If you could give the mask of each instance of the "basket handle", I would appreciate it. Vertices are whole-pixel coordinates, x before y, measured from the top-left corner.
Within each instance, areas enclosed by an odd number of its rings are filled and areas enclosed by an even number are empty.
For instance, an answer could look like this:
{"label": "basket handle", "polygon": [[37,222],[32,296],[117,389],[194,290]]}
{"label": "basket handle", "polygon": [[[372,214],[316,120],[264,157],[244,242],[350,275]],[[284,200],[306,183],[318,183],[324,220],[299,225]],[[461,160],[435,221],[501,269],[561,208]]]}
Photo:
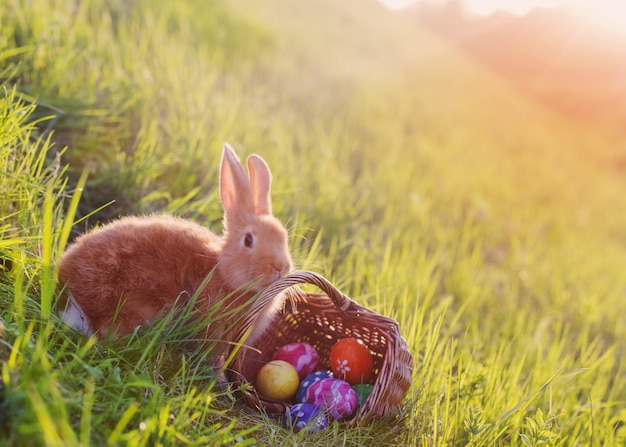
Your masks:
{"label": "basket handle", "polygon": [[261,291],[254,300],[245,316],[238,326],[238,328],[235,332],[235,339],[242,343],[245,336],[246,330],[252,326],[260,315],[269,307],[275,297],[288,289],[301,284],[310,284],[316,286],[321,290],[333,301],[336,306],[344,312],[349,309],[353,301],[341,292],[331,283],[324,277],[314,272],[301,270],[297,270],[274,282]]}
{"label": "basket handle", "polygon": [[259,303],[270,299],[289,288],[301,284],[310,284],[317,287],[330,297],[336,306],[344,312],[349,308],[353,301],[339,290],[330,282],[324,277],[314,272],[302,270],[296,270],[270,285],[262,291],[258,298]]}

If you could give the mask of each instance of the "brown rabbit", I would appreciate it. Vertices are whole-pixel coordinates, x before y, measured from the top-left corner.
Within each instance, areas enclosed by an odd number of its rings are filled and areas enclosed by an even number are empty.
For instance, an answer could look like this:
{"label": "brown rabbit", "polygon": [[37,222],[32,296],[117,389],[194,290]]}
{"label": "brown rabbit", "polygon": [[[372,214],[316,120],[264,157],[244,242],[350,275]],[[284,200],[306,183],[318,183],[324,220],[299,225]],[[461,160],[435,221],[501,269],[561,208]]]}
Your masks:
{"label": "brown rabbit", "polygon": [[[112,332],[116,336],[132,333],[137,326],[150,323],[166,314],[177,303],[193,295],[206,277],[213,272],[196,305],[200,310],[223,301],[223,306],[231,309],[244,304],[258,291],[292,270],[292,262],[288,249],[287,231],[272,214],[270,191],[272,174],[263,159],[253,154],[247,160],[249,178],[231,146],[225,144],[220,169],[220,192],[224,210],[224,234],[220,237],[206,228],[188,220],[165,215],[122,218],[81,236],[70,247],[61,259],[59,267],[59,282],[66,286],[69,300],[62,320],[85,334],[103,336]],[[206,335],[214,339],[227,336],[225,329],[213,334],[210,327]],[[232,315],[224,319],[235,320]]]}

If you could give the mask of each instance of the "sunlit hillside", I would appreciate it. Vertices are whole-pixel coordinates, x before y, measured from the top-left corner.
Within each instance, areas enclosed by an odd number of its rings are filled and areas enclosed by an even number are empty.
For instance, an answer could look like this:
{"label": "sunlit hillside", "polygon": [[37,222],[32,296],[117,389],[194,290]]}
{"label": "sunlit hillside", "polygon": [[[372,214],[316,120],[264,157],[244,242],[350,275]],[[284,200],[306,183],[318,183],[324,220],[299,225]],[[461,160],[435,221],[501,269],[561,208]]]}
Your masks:
{"label": "sunlit hillside", "polygon": [[[110,0],[104,1],[12,0],[0,4],[0,188],[7,192],[0,199],[0,316],[6,329],[0,332],[0,424],[7,434],[0,445],[151,445],[526,446],[622,445],[626,440],[626,367],[623,316],[626,311],[626,144],[614,131],[572,119],[526,94],[515,82],[408,15],[387,10],[375,0],[236,0],[222,1]],[[55,262],[75,235],[120,215],[166,212],[191,218],[220,233],[222,212],[217,185],[219,159],[223,142],[230,142],[242,158],[253,152],[263,155],[272,169],[274,214],[287,225],[296,266],[323,274],[356,301],[397,320],[415,360],[412,383],[397,417],[362,427],[338,423],[319,433],[292,433],[277,420],[245,405],[232,388],[221,386],[203,356],[180,350],[189,333],[184,320],[168,320],[116,342],[87,339],[65,327],[54,315],[54,305],[64,292],[55,282]]]}
{"label": "sunlit hillside", "polygon": [[[479,182],[478,178],[495,178],[507,186],[494,191],[487,185],[460,186],[455,193],[478,195],[495,199],[505,193],[520,206],[548,205],[567,210],[570,223],[584,225],[588,222],[605,223],[615,220],[615,229],[618,233],[621,219],[610,211],[609,203],[622,203],[618,193],[623,185],[624,144],[609,132],[605,135],[591,125],[587,128],[577,120],[570,123],[567,117],[543,107],[532,98],[525,98],[512,81],[500,77],[419,26],[409,16],[391,13],[374,2],[356,7],[345,2],[339,7],[331,2],[324,8],[303,2],[292,2],[279,8],[270,1],[256,7],[242,0],[241,9],[274,29],[282,38],[278,47],[292,67],[275,72],[273,76],[290,78],[286,88],[298,90],[294,95],[303,95],[311,105],[321,100],[329,114],[336,106],[339,119],[350,110],[350,124],[357,122],[352,116],[359,114],[357,135],[364,135],[360,163],[371,163],[371,169],[383,169],[375,155],[366,155],[368,146],[386,148],[380,155],[395,154],[413,161],[409,184],[419,181],[412,174],[422,172],[421,163],[427,163],[428,145],[439,155],[447,152],[451,163],[442,165],[437,173],[441,179],[436,186],[443,192],[457,182]],[[300,113],[307,108],[293,106],[294,113]],[[347,97],[351,103],[347,109],[342,103]],[[526,217],[541,220],[541,215]],[[455,165],[463,172],[453,172]],[[614,217],[603,215],[603,210]]]}

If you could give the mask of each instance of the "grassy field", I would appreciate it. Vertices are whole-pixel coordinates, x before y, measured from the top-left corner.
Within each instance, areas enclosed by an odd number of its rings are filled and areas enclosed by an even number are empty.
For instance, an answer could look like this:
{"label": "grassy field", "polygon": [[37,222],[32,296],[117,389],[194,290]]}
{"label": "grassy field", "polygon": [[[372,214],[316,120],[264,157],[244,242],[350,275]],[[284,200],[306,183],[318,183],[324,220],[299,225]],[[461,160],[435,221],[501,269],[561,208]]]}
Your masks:
{"label": "grassy field", "polygon": [[[610,446],[626,444],[626,330],[622,320],[626,310],[626,178],[623,168],[626,146],[617,129],[588,127],[541,109],[509,85],[406,20],[366,0],[212,1],[117,0],[69,2],[58,0],[2,0],[0,6],[0,315],[5,327],[0,342],[1,382],[0,403],[0,446],[143,445],[396,446]],[[55,280],[55,261],[74,236],[90,226],[122,214],[169,212],[193,218],[220,232],[221,209],[216,180],[222,142],[230,141],[243,156],[256,151],[267,160],[274,174],[274,213],[288,225],[297,267],[322,273],[357,301],[398,320],[415,360],[413,383],[397,419],[357,428],[338,424],[318,434],[294,434],[242,404],[230,389],[219,386],[202,356],[177,349],[181,326],[170,321],[115,343],[97,343],[65,328],[53,312],[60,293]]]}

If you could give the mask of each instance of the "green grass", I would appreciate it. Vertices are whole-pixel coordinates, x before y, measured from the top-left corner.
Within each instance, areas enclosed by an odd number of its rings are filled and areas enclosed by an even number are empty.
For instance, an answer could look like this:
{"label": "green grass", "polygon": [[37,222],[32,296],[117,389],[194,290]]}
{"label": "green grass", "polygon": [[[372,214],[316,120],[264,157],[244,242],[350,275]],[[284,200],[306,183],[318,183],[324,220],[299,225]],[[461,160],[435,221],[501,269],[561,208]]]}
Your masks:
{"label": "green grass", "polygon": [[[303,445],[530,446],[623,445],[626,441],[626,374],[624,314],[626,288],[625,177],[619,168],[625,147],[618,130],[581,127],[538,107],[511,87],[400,17],[387,13],[374,2],[350,1],[185,2],[8,0],[0,5],[0,268],[0,315],[5,326],[0,345],[3,392],[0,402],[1,445]],[[416,362],[412,384],[397,420],[360,428],[338,424],[316,435],[294,434],[240,402],[230,389],[220,387],[203,354],[181,347],[187,329],[170,320],[120,341],[97,343],[79,336],[59,323],[52,309],[61,293],[54,280],[55,261],[76,232],[120,214],[167,211],[193,218],[219,232],[221,213],[216,180],[222,142],[231,141],[243,156],[256,151],[268,161],[274,174],[274,212],[288,225],[297,266],[322,273],[357,301],[398,320]]]}

